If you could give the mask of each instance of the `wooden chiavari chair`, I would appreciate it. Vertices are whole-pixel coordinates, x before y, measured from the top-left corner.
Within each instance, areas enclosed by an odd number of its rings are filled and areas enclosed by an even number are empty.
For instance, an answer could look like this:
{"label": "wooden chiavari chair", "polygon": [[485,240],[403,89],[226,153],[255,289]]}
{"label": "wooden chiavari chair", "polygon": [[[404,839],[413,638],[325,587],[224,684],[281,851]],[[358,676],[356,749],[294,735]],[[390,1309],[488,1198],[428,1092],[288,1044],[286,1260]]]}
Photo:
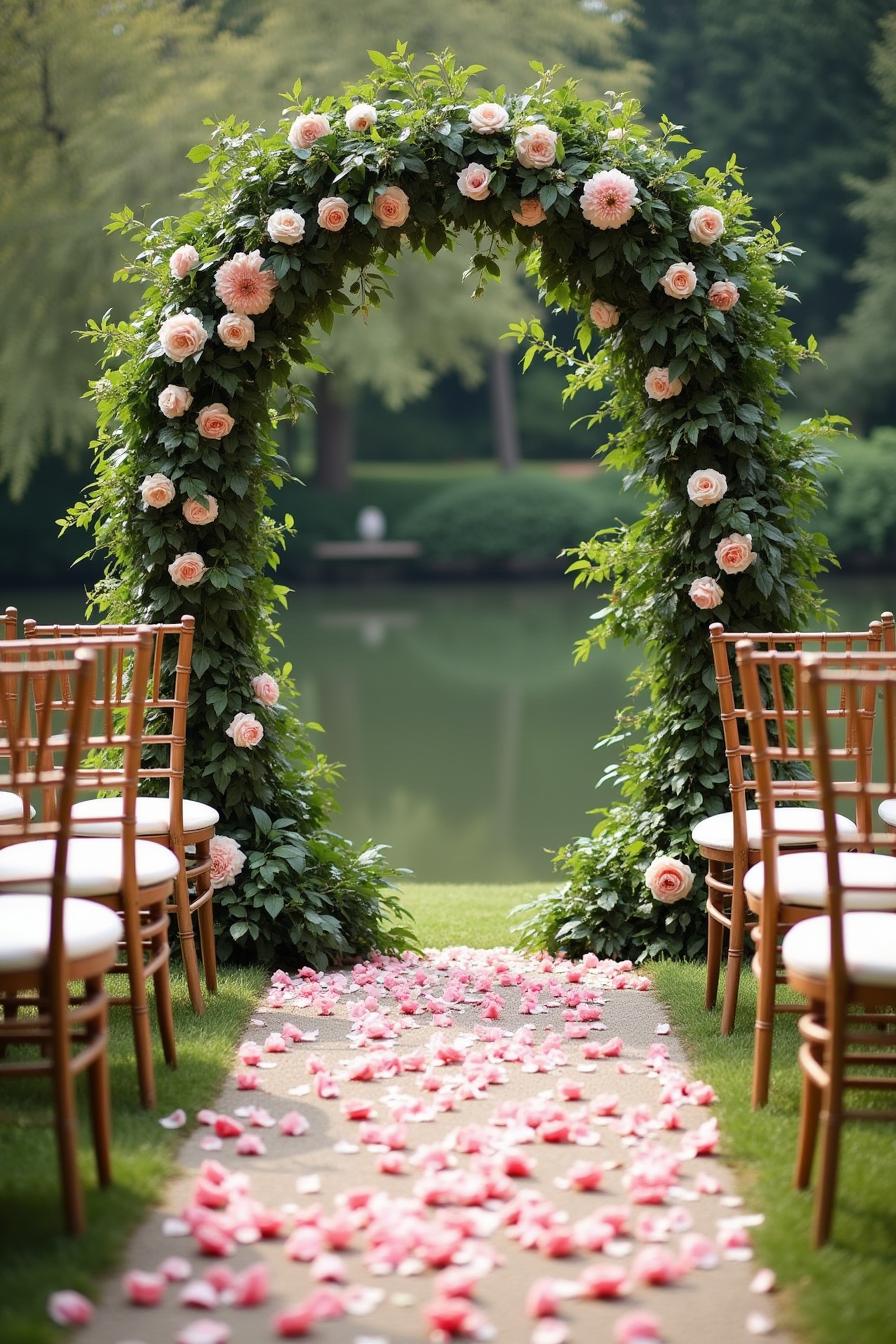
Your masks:
{"label": "wooden chiavari chair", "polygon": [[[736,645],[761,822],[761,860],[746,871],[743,884],[748,906],[759,919],[753,936],[758,945],[754,965],[758,980],[752,1096],[754,1108],[767,1103],[775,1012],[802,1011],[799,1006],[776,1002],[776,986],[785,980],[778,967],[778,940],[783,930],[818,913],[824,906],[827,888],[826,862],[817,831],[810,837],[815,849],[781,853],[791,835],[806,839],[793,823],[784,827],[775,815],[776,789],[780,775],[804,769],[803,796],[816,804],[820,802],[819,786],[809,770],[814,759],[814,735],[800,670],[801,653],[758,649],[745,639]],[[871,757],[875,710],[875,694],[869,689],[859,716],[849,717],[843,698],[826,707],[829,741],[835,733],[839,742],[831,749],[839,771],[855,781],[867,771]],[[861,810],[855,819],[841,816],[838,823],[848,874],[862,874],[858,887],[868,886],[870,871],[883,882],[896,881],[896,858],[861,851],[861,833],[869,828],[869,819]],[[831,669],[841,669],[859,653],[815,653]],[[896,900],[868,896],[869,905],[879,908],[896,907]]]}
{"label": "wooden chiavari chair", "polygon": [[[123,959],[110,969],[128,978],[128,994],[109,998],[112,1004],[128,1004],[131,1013],[141,1104],[153,1108],[156,1095],[146,980],[153,978],[157,1020],[165,1059],[172,1068],[177,1063],[170,987],[167,902],[172,895],[179,868],[177,858],[167,847],[136,837],[136,801],[144,723],[144,701],[150,670],[151,632],[147,630],[130,637],[93,638],[89,646],[95,655],[97,675],[90,706],[87,746],[92,755],[78,767],[77,791],[109,791],[119,796],[109,798],[109,819],[119,823],[118,838],[70,837],[67,851],[66,894],[96,900],[121,915]],[[14,883],[20,891],[48,892],[54,869],[55,844],[50,839],[9,844],[4,833],[0,857],[0,880]],[[70,711],[72,684],[65,671],[73,666],[73,655],[85,643],[74,639],[44,640],[37,646],[34,640],[11,641],[2,646],[4,658],[39,658],[59,665],[59,675],[52,685],[54,699],[36,705],[36,712],[62,716]],[[45,816],[54,817],[57,803],[53,789],[46,789],[42,801]],[[96,764],[97,758],[121,763]]]}
{"label": "wooden chiavari chair", "polygon": [[[896,1120],[896,1108],[855,1108],[845,1104],[845,1093],[853,1089],[877,1092],[896,1089],[896,912],[896,861],[874,850],[892,845],[890,833],[874,831],[875,805],[896,796],[896,654],[850,658],[844,668],[832,668],[819,659],[804,658],[801,674],[813,727],[813,759],[825,821],[823,838],[826,884],[826,914],[800,923],[785,935],[781,952],[789,984],[809,1000],[809,1010],[800,1019],[803,1086],[795,1183],[800,1189],[808,1186],[816,1145],[821,1147],[815,1187],[812,1240],[819,1247],[830,1237],[836,1189],[842,1125],[849,1120]],[[842,702],[853,735],[863,730],[868,693],[882,695],[883,749],[873,763],[863,755],[855,778],[838,778],[838,753],[831,744],[829,704],[832,694]],[[837,807],[853,806],[860,821],[857,839],[863,853],[846,853],[846,841],[835,825]],[[862,869],[855,860],[879,859],[873,870]],[[888,909],[855,909],[873,903]]]}
{"label": "wooden chiavari chair", "polygon": [[[141,628],[152,633],[151,670],[147,694],[140,782],[158,787],[149,781],[166,781],[167,796],[138,795],[136,803],[137,836],[169,846],[179,860],[179,870],[169,911],[176,915],[182,957],[192,1006],[197,1013],[205,1012],[195,941],[193,914],[197,915],[203,969],[207,990],[214,993],[217,983],[211,864],[211,844],[220,815],[209,804],[184,799],[184,764],[195,619],[186,615],[177,623],[147,626],[119,625],[40,625],[31,619],[24,622],[25,639],[74,638],[88,642],[96,637],[132,636]],[[88,799],[77,802],[73,809],[73,834],[79,836],[107,836],[117,834],[116,822],[109,820],[111,799]]]}
{"label": "wooden chiavari chair", "polygon": [[[22,816],[23,800],[20,794],[12,790],[6,790],[0,789],[0,827],[5,827],[5,823],[20,821]],[[15,639],[17,631],[17,622],[18,618],[16,608],[9,606],[5,610],[3,618],[3,639],[7,641]],[[6,755],[4,744],[0,741],[0,766],[4,763]]]}
{"label": "wooden chiavari chair", "polygon": [[[80,1233],[84,1227],[84,1204],[77,1158],[75,1077],[87,1071],[93,1144],[99,1184],[110,1183],[110,1105],[107,1048],[107,998],[103,976],[115,961],[121,930],[118,914],[94,902],[65,896],[70,816],[87,727],[95,673],[95,654],[76,651],[69,666],[12,658],[0,646],[0,728],[8,764],[0,780],[21,795],[23,804],[18,821],[9,823],[6,837],[27,842],[38,836],[55,848],[48,895],[22,894],[15,881],[0,878],[0,996],[4,1005],[0,1026],[0,1078],[45,1076],[51,1079],[65,1221],[69,1232]],[[35,820],[33,805],[49,789],[57,796],[54,817]],[[65,677],[67,714],[51,714],[52,682]],[[31,1048],[23,1059],[17,1047]],[[61,768],[52,758],[62,754]]]}
{"label": "wooden chiavari chair", "polygon": [[[755,781],[743,768],[751,748],[745,730],[745,711],[742,694],[734,682],[734,652],[737,642],[745,638],[762,649],[839,651],[880,649],[888,616],[892,633],[893,616],[886,612],[880,621],[871,622],[868,631],[833,633],[745,633],[728,631],[719,623],[710,624],[709,631],[719,698],[720,718],[729,779],[731,809],[703,819],[692,828],[692,838],[707,863],[707,968],[705,1008],[715,1008],[726,931],[729,938],[721,1020],[722,1035],[730,1034],[735,1024],[745,933],[754,926],[748,922],[743,883],[745,873],[759,858],[761,825],[759,809],[747,805],[755,789]],[[786,836],[786,827],[794,821],[794,809],[783,804],[806,801],[805,780],[791,791],[784,780],[776,782],[778,819],[783,829],[782,844],[793,848],[813,845],[811,835]],[[823,822],[821,810],[801,808],[797,821],[802,830],[820,834]]]}

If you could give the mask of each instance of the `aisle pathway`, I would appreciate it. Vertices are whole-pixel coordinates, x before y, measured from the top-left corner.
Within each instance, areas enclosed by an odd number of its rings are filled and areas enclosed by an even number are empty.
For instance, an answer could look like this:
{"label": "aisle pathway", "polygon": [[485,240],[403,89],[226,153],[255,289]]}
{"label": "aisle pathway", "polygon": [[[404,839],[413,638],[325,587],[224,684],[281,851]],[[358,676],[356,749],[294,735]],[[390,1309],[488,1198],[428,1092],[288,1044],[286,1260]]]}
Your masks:
{"label": "aisle pathway", "polygon": [[[707,1086],[689,1077],[647,982],[626,963],[552,961],[495,950],[445,949],[425,958],[360,964],[345,974],[279,974],[247,1031],[232,1077],[182,1149],[183,1174],[129,1246],[125,1263],[139,1274],[109,1284],[94,1320],[81,1336],[91,1344],[247,1344],[308,1334],[323,1344],[401,1344],[454,1337],[532,1344],[740,1341],[775,1330],[775,1300],[750,1248],[752,1217],[732,1190]],[[153,1301],[159,1305],[130,1306],[126,1293]],[[156,1276],[163,1261],[171,1281]]]}

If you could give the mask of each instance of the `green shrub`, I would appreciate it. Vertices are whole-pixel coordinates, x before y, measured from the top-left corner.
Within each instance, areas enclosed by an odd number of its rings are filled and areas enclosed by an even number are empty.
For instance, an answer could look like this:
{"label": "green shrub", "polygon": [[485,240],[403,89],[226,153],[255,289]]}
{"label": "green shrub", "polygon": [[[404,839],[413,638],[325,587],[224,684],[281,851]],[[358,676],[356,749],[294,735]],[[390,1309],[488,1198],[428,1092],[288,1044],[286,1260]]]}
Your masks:
{"label": "green shrub", "polygon": [[818,522],[827,532],[833,549],[844,569],[890,569],[896,547],[896,492],[893,487],[893,475],[896,462],[896,427],[879,428],[867,439],[850,440],[842,446],[839,464],[840,470],[826,477],[826,510]]}
{"label": "green shrub", "polygon": [[629,521],[638,513],[638,500],[621,494],[617,481],[610,479],[563,480],[547,473],[528,472],[467,481],[445,487],[413,509],[400,521],[400,535],[420,541],[425,561],[438,565],[454,563],[486,565],[501,565],[515,561],[544,563],[601,529],[612,525],[618,516]]}

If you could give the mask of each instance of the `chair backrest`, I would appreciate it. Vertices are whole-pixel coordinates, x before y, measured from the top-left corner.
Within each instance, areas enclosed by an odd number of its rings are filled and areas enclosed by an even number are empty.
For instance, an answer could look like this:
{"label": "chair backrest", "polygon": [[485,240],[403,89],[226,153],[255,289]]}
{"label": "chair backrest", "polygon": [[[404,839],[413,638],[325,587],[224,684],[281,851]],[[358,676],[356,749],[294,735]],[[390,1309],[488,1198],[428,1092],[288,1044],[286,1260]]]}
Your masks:
{"label": "chair backrest", "polygon": [[8,605],[4,612],[3,625],[3,640],[12,640],[16,638],[17,630],[18,613],[16,608]]}
{"label": "chair backrest", "polygon": [[150,671],[145,702],[147,714],[143,734],[143,749],[139,773],[140,780],[167,779],[170,802],[171,830],[175,840],[182,839],[183,779],[195,618],[185,614],[178,623],[147,625],[78,624],[72,625],[42,625],[31,619],[24,621],[24,638],[35,640],[71,638],[87,643],[110,638],[134,638],[139,631],[150,635]]}
{"label": "chair backrest", "polygon": [[[716,623],[710,624],[709,633],[718,692],[720,715],[733,813],[735,850],[739,852],[746,849],[746,813],[748,797],[756,791],[756,775],[745,772],[744,764],[752,755],[742,678],[735,682],[736,650],[740,641],[747,641],[759,652],[779,652],[794,658],[806,652],[830,653],[875,652],[889,639],[896,645],[893,613],[884,613],[880,620],[872,621],[866,631],[842,632],[733,632]],[[793,669],[783,679],[779,672],[776,682],[767,679],[768,704],[781,713],[794,715]],[[810,779],[777,778],[775,782],[776,802],[803,801],[817,796],[817,790]],[[788,767],[808,762],[808,757],[794,750],[788,754]],[[801,713],[795,715],[796,721],[808,719],[804,705]]]}
{"label": "chair backrest", "polygon": [[[887,652],[874,656],[851,656],[842,667],[833,666],[822,658],[807,656],[801,661],[800,678],[813,726],[813,766],[818,780],[824,819],[823,847],[827,857],[827,906],[831,921],[831,974],[829,986],[835,1002],[843,1003],[847,978],[844,956],[842,918],[846,899],[853,889],[866,893],[877,890],[890,894],[896,907],[896,884],[890,883],[876,887],[865,872],[857,889],[845,880],[838,855],[847,850],[893,848],[893,831],[878,820],[880,803],[896,798],[896,652]],[[876,759],[862,764],[856,778],[839,778],[836,747],[831,745],[829,703],[834,696],[843,703],[845,716],[854,733],[862,732],[869,694],[879,702],[884,731]],[[858,835],[844,835],[837,827],[837,814],[852,805],[859,821]]]}
{"label": "chair backrest", "polygon": [[[55,840],[55,859],[51,887],[49,966],[51,991],[65,987],[64,909],[66,868],[71,816],[88,726],[91,698],[96,676],[96,654],[91,650],[75,649],[69,662],[23,659],[15,648],[0,644],[0,736],[6,744],[5,761],[0,773],[0,788],[17,793],[22,802],[22,817],[3,823],[2,832],[4,843],[49,838]],[[40,816],[37,805],[48,790],[57,798],[53,817]],[[3,888],[20,886],[19,878],[0,879],[0,900]],[[53,713],[52,706],[64,702],[65,710]]]}

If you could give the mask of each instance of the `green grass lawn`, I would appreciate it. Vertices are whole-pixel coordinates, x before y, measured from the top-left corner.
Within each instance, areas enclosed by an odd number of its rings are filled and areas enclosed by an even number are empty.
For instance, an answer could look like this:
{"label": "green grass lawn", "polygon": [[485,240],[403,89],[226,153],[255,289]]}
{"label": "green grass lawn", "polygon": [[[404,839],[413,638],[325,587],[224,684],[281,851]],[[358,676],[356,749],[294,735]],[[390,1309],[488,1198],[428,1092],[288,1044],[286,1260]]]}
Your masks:
{"label": "green grass lawn", "polygon": [[532,898],[551,884],[547,882],[510,885],[484,884],[429,884],[407,883],[401,889],[402,902],[413,918],[416,932],[421,945],[427,947],[466,945],[475,947],[512,946],[514,942],[509,913],[513,907]]}
{"label": "green grass lawn", "polygon": [[180,970],[173,972],[179,1067],[173,1072],[163,1064],[160,1049],[155,1057],[160,1109],[152,1115],[139,1108],[128,1013],[123,1009],[112,1009],[110,1056],[113,1103],[113,1188],[97,1190],[86,1114],[81,1114],[79,1135],[87,1204],[88,1232],[77,1242],[63,1234],[49,1088],[46,1080],[7,1080],[0,1098],[0,1339],[5,1344],[42,1344],[60,1337],[43,1310],[48,1291],[72,1287],[89,1294],[97,1276],[115,1266],[129,1232],[158,1197],[184,1132],[161,1129],[157,1118],[181,1106],[192,1119],[197,1109],[213,1101],[232,1058],[232,1051],[267,976],[260,970],[224,970],[219,973],[219,990],[201,1019],[192,1013]]}
{"label": "green grass lawn", "polygon": [[[794,1325],[815,1344],[879,1344],[896,1339],[896,1127],[892,1124],[852,1123],[845,1126],[833,1239],[822,1251],[811,1251],[808,1237],[812,1195],[792,1188],[801,1077],[796,1060],[798,1035],[795,1015],[776,1018],[774,1064],[769,1106],[754,1113],[749,1104],[756,981],[748,972],[743,975],[736,1032],[729,1038],[719,1036],[719,1013],[708,1014],[703,1009],[704,966],[663,963],[646,968],[669,1011],[669,1019],[688,1049],[695,1073],[713,1084],[719,1096],[717,1110],[724,1137],[724,1156],[737,1170],[741,1190],[767,1220],[754,1234],[761,1260],[773,1267],[786,1291],[785,1305]],[[872,1105],[867,1092],[858,1105]]]}

